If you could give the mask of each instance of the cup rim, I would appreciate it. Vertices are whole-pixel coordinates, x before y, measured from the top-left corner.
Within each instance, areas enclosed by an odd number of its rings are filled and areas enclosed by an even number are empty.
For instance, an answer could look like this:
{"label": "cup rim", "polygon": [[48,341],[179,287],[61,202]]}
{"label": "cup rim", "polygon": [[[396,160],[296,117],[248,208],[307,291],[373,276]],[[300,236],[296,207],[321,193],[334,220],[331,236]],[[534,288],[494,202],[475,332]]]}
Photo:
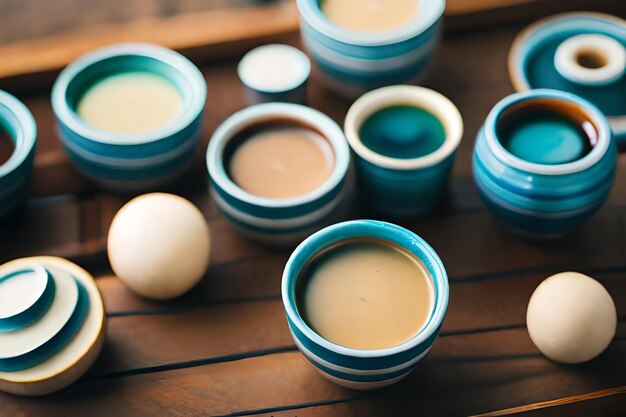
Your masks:
{"label": "cup rim", "polygon": [[[241,201],[261,207],[282,208],[302,205],[316,200],[322,197],[339,185],[347,173],[350,161],[350,152],[341,128],[328,116],[312,108],[292,103],[264,103],[251,106],[237,112],[226,119],[214,132],[209,142],[206,155],[206,162],[210,178],[223,190],[230,195]],[[294,120],[318,130],[328,141],[333,150],[335,162],[331,173],[319,187],[305,194],[281,199],[257,196],[242,189],[229,177],[224,166],[223,153],[227,143],[237,134],[249,126],[272,120]]]}
{"label": "cup rim", "polygon": [[12,120],[4,115],[0,111],[0,116],[2,123],[10,126],[15,132],[8,132],[9,139],[13,141],[14,148],[8,159],[2,164],[0,164],[0,179],[20,166],[26,159],[35,145],[37,133],[37,126],[33,116],[29,110],[22,102],[12,95],[4,91],[0,90],[0,107],[12,116]]}
{"label": "cup rim", "polygon": [[443,14],[445,7],[445,0],[435,0],[431,2],[419,1],[417,13],[412,20],[397,28],[387,31],[376,32],[358,31],[345,28],[332,22],[322,13],[318,0],[297,0],[297,6],[303,19],[322,34],[330,38],[346,44],[362,46],[382,46],[402,42],[418,36],[432,26]]}
{"label": "cup rim", "polygon": [[[204,78],[200,71],[194,64],[181,54],[165,47],[144,43],[120,43],[94,50],[81,56],[67,66],[59,75],[53,85],[51,95],[51,102],[53,110],[59,122],[66,126],[75,133],[88,140],[105,144],[120,146],[138,145],[154,142],[172,136],[192,123],[202,112],[206,102],[207,90]],[[136,56],[154,59],[177,70],[189,83],[190,100],[169,122],[159,128],[144,132],[127,133],[111,132],[93,127],[80,118],[68,103],[67,90],[72,81],[81,73],[107,59],[126,56]]]}
{"label": "cup rim", "polygon": [[[445,318],[449,299],[449,284],[446,271],[440,258],[431,246],[423,239],[411,231],[395,224],[376,220],[351,220],[332,225],[320,230],[307,238],[295,249],[288,260],[283,272],[281,287],[281,295],[286,314],[299,331],[315,343],[335,353],[353,357],[365,358],[384,357],[400,353],[409,350],[425,341],[435,333]],[[435,298],[429,320],[413,337],[398,345],[381,349],[357,349],[344,346],[328,341],[308,326],[297,311],[296,306],[295,294],[289,290],[291,282],[298,278],[292,274],[299,254],[309,246],[318,244],[334,234],[341,234],[342,238],[338,240],[356,237],[379,237],[373,233],[384,231],[395,236],[392,238],[379,238],[399,245],[414,253],[405,242],[409,242],[421,250],[434,267],[435,273],[429,270],[434,286],[439,289],[435,292]],[[321,244],[320,249],[325,248],[328,244]]]}
{"label": "cup rim", "polygon": [[[611,140],[611,131],[606,118],[595,105],[580,97],[573,94],[557,90],[545,89],[533,89],[509,95],[496,104],[489,113],[485,122],[484,132],[487,145],[502,163],[522,171],[543,175],[562,175],[575,173],[587,169],[600,161],[609,148]],[[542,164],[529,162],[510,153],[500,142],[497,137],[497,126],[498,120],[503,111],[512,106],[525,100],[543,98],[566,101],[582,109],[589,117],[598,130],[598,142],[589,153],[577,160],[562,164]]]}
{"label": "cup rim", "polygon": [[[377,89],[366,93],[354,102],[348,111],[344,124],[344,128],[348,142],[355,153],[372,164],[386,168],[398,170],[414,170],[428,167],[438,164],[454,152],[458,147],[461,141],[463,132],[463,122],[461,114],[457,108],[448,98],[434,90],[423,87],[408,85],[397,85]],[[363,144],[360,138],[359,131],[363,121],[377,111],[389,105],[409,104],[426,110],[435,116],[444,126],[446,137],[444,143],[435,151],[420,157],[408,159],[401,159],[382,155],[370,149]]]}

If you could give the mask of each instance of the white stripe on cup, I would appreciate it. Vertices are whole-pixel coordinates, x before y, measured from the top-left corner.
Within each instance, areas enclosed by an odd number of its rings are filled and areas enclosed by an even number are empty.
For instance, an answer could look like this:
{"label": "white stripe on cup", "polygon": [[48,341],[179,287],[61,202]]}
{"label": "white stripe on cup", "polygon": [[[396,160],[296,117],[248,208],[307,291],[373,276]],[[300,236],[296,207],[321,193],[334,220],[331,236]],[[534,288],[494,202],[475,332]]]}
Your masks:
{"label": "white stripe on cup", "polygon": [[346,194],[346,186],[344,185],[335,198],[324,206],[315,211],[305,215],[297,217],[285,219],[270,219],[258,217],[241,211],[235,208],[225,201],[212,187],[210,191],[211,196],[219,207],[230,216],[243,223],[249,224],[254,226],[274,229],[289,228],[295,228],[315,223],[330,214],[334,209],[338,207]]}
{"label": "white stripe on cup", "polygon": [[371,72],[388,71],[402,69],[407,66],[416,62],[425,57],[435,49],[436,40],[434,37],[431,41],[423,45],[418,49],[409,52],[404,54],[382,59],[364,59],[347,56],[325,47],[308,39],[304,39],[305,46],[332,66],[364,72]]}
{"label": "white stripe on cup", "polygon": [[[186,140],[179,146],[165,153],[149,157],[129,159],[110,157],[105,157],[81,148],[70,140],[63,140],[63,144],[74,153],[88,161],[100,164],[105,166],[122,167],[132,169],[139,169],[169,161],[183,154],[197,145],[201,132],[199,131]],[[59,132],[62,138],[64,136]],[[124,149],[119,150],[123,152]]]}
{"label": "white stripe on cup", "polygon": [[363,375],[367,376],[382,375],[395,372],[411,366],[413,365],[423,358],[430,350],[432,346],[430,346],[423,352],[416,357],[404,363],[391,367],[382,369],[370,370],[361,370],[339,366],[331,363],[314,354],[305,347],[295,336],[291,330],[289,330],[298,348],[311,360],[323,366],[336,371],[354,375]]}
{"label": "white stripe on cup", "polygon": [[318,368],[315,368],[323,377],[341,386],[356,390],[373,390],[385,387],[393,384],[401,380],[407,376],[410,372],[410,371],[394,378],[381,381],[364,382],[360,381],[354,381],[342,379],[329,374]]}

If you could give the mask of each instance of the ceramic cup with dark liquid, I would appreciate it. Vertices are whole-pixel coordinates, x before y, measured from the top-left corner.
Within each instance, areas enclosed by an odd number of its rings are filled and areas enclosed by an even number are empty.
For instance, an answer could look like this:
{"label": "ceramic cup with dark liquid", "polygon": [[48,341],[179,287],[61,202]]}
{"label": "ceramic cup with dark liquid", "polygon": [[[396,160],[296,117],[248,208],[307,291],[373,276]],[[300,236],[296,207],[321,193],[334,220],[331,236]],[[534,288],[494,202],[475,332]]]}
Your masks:
{"label": "ceramic cup with dark liquid", "polygon": [[484,202],[496,217],[515,233],[534,238],[556,238],[568,233],[589,219],[606,199],[614,181],[616,162],[616,149],[606,117],[591,103],[573,94],[553,90],[539,89],[511,95],[499,102],[489,114],[477,137],[473,160],[473,170],[476,183]]}
{"label": "ceramic cup with dark liquid", "polygon": [[408,230],[390,223],[370,220],[355,220],[329,226],[312,235],[296,248],[284,269],[282,285],[282,297],[291,333],[300,351],[323,375],[335,383],[355,389],[375,389],[395,383],[410,373],[431,348],[437,337],[447,309],[449,288],[446,271],[435,251],[422,239]]}
{"label": "ceramic cup with dark liquid", "polygon": [[393,217],[404,217],[420,215],[432,210],[442,199],[462,136],[463,122],[459,111],[451,101],[436,91],[421,87],[408,85],[396,85],[378,89],[365,94],[352,104],[347,114],[344,125],[346,137],[354,153],[359,182],[363,197],[375,211]]}
{"label": "ceramic cup with dark liquid", "polygon": [[0,90],[0,218],[6,215],[15,209],[26,199],[33,166],[37,131],[37,127],[33,116],[23,103],[10,94]]}

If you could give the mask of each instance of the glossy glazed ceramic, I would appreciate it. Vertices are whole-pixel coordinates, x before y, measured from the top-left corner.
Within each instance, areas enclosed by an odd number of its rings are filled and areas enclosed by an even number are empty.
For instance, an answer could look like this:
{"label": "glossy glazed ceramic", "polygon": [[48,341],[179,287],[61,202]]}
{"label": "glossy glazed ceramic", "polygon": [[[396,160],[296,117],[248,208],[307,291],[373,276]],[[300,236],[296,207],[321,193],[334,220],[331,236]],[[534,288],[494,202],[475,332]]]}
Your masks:
{"label": "glossy glazed ceramic", "polygon": [[[7,332],[11,332],[22,329],[28,326],[39,319],[42,315],[46,313],[52,302],[55,296],[56,290],[55,282],[50,272],[39,266],[34,266],[31,268],[19,269],[14,271],[8,272],[0,277],[0,299],[6,300],[13,299],[19,299],[25,303],[19,306],[14,306],[15,309],[11,311],[5,311],[5,314],[0,315],[0,333]],[[34,276],[34,279],[31,278],[26,285],[24,284],[12,287],[13,291],[22,291],[27,292],[27,296],[17,297],[11,292],[10,283],[20,280],[28,280],[27,276]]]}
{"label": "glossy glazed ceramic", "polygon": [[[0,266],[0,275],[13,271],[39,266],[49,271],[54,276],[70,284],[66,289],[73,285],[76,292],[74,311],[82,311],[80,323],[70,320],[66,321],[59,331],[54,333],[49,340],[30,352],[37,361],[22,369],[0,370],[0,390],[19,395],[43,395],[62,389],[83,375],[95,360],[101,349],[104,341],[106,320],[103,303],[98,289],[92,276],[76,265],[61,258],[51,257],[33,257],[14,260]],[[11,349],[24,351],[23,347],[15,345]],[[53,305],[45,316],[51,313]],[[51,321],[57,320],[52,316]],[[77,315],[72,313],[70,317]]]}
{"label": "glossy glazed ceramic", "polygon": [[23,103],[4,91],[0,90],[0,129],[6,132],[14,144],[14,151],[6,162],[0,165],[0,218],[15,210],[26,198],[32,171],[36,140],[37,128],[33,116]]}
{"label": "glossy glazed ceramic", "polygon": [[427,2],[420,2],[415,17],[407,24],[397,29],[381,32],[362,32],[346,29],[333,23],[322,13],[319,0],[297,0],[300,17],[302,39],[318,68],[323,81],[338,93],[351,97],[357,97],[367,91],[387,85],[415,82],[424,74],[436,48],[440,34],[439,21],[445,7],[445,0],[435,0]]}
{"label": "glossy glazed ceramic", "polygon": [[[554,90],[539,89],[513,94],[503,99],[492,109],[477,136],[473,159],[473,171],[476,184],[485,203],[495,216],[514,232],[526,236],[538,238],[556,238],[572,231],[590,218],[606,199],[613,183],[616,165],[616,148],[608,122],[599,109],[589,102],[575,95]],[[577,160],[562,164],[543,164],[531,163],[515,156],[505,149],[498,137],[497,126],[502,113],[509,107],[524,101],[535,99],[550,99],[562,101],[580,108],[594,124],[598,133],[598,141],[589,153]]]}
{"label": "glossy glazed ceramic", "polygon": [[[249,103],[254,104],[273,102],[284,102],[300,104],[306,104],[306,93],[311,66],[309,58],[300,50],[292,46],[281,44],[267,44],[256,48],[248,52],[239,63],[237,71],[239,77],[245,88],[245,94]],[[269,82],[264,78],[271,78]]]}
{"label": "glossy glazed ceramic", "polygon": [[[338,125],[327,116],[313,109],[301,105],[286,103],[268,103],[252,106],[236,113],[223,122],[214,133],[209,143],[206,160],[211,183],[211,195],[216,204],[233,224],[250,237],[270,245],[295,245],[307,236],[322,227],[333,222],[349,202],[353,186],[350,174],[350,152],[343,133]],[[224,162],[225,145],[241,131],[254,125],[272,120],[283,121],[293,121],[315,129],[329,141],[335,156],[335,163],[331,174],[321,186],[309,193],[290,198],[276,199],[256,196],[245,191],[234,183],[227,174]]]}
{"label": "glossy glazed ceramic", "polygon": [[[136,191],[154,188],[170,180],[183,170],[195,152],[199,141],[202,113],[206,100],[206,84],[198,68],[181,55],[171,50],[154,45],[140,44],[119,44],[94,51],[79,58],[63,70],[55,82],[52,91],[52,106],[57,120],[59,132],[65,149],[75,165],[84,175],[105,187],[120,191]],[[165,78],[177,88],[182,97],[183,104],[173,119],[158,129],[139,133],[117,133],[100,130],[87,124],[75,112],[77,103],[88,88],[96,81],[110,75],[133,71],[146,71]]]}
{"label": "glossy glazed ceramic", "polygon": [[[559,14],[540,20],[522,31],[516,38],[509,53],[509,71],[512,82],[517,91],[525,91],[529,89],[544,88],[560,90],[575,94],[589,101],[599,108],[609,120],[619,142],[626,141],[626,79],[624,75],[626,60],[626,21],[616,16],[587,12]],[[575,60],[578,55],[590,53],[597,56],[602,61],[597,68],[587,68]]]}
{"label": "glossy glazed ceramic", "polygon": [[[355,389],[374,389],[390,385],[400,380],[413,370],[419,360],[427,354],[437,337],[447,309],[449,294],[449,289],[446,271],[440,259],[433,249],[422,239],[410,231],[394,224],[371,220],[356,220],[332,225],[312,235],[299,245],[288,260],[283,273],[282,286],[282,298],[292,336],[303,355],[326,377],[335,383]],[[422,261],[433,279],[435,294],[434,308],[427,323],[416,336],[397,346],[385,349],[369,350],[352,349],[329,342],[311,329],[302,318],[298,310],[295,294],[296,283],[301,271],[310,259],[323,249],[344,239],[366,237],[386,240],[404,247]]]}
{"label": "glossy glazed ceramic", "polygon": [[[418,215],[428,212],[438,204],[444,194],[457,149],[462,137],[463,123],[458,109],[444,96],[432,90],[414,86],[390,86],[373,91],[362,96],[349,109],[344,125],[346,137],[355,154],[355,162],[362,195],[376,211],[392,216],[404,217]],[[377,111],[397,104],[412,105],[426,110],[436,116],[443,124],[446,136],[444,143],[432,153],[416,158],[407,159],[393,158],[379,154],[368,148],[362,142],[358,133],[365,120]]]}

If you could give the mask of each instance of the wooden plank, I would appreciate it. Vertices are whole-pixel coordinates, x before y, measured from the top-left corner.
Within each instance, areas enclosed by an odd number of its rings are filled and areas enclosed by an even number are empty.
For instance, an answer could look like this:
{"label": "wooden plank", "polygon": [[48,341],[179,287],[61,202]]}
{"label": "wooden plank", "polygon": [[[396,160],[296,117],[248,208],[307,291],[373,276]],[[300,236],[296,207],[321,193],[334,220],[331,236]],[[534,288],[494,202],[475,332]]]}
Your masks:
{"label": "wooden plank", "polygon": [[603,358],[583,367],[561,367],[534,353],[531,346],[520,342],[518,338],[527,336],[520,330],[512,330],[509,334],[491,333],[455,338],[441,338],[432,353],[406,380],[392,389],[369,394],[357,394],[330,384],[318,376],[298,352],[286,353],[196,367],[117,378],[94,378],[83,381],[58,394],[42,398],[29,399],[17,398],[7,401],[5,395],[0,396],[4,405],[0,415],[10,415],[19,409],[31,416],[67,415],[67,407],[89,414],[106,415],[193,415],[206,413],[209,409],[212,416],[244,411],[248,413],[280,406],[350,399],[363,396],[369,412],[355,415],[387,415],[427,410],[430,415],[461,415],[512,403],[511,392],[515,392],[517,401],[540,398],[555,398],[569,393],[603,389],[624,377],[620,367],[626,365],[625,343],[614,344]]}
{"label": "wooden plank", "polygon": [[[481,414],[472,417],[495,417],[524,414],[525,415],[547,415],[554,412],[567,413],[566,408],[571,408],[576,407],[575,412],[580,414],[583,410],[580,408],[584,407],[590,411],[597,410],[599,401],[610,401],[614,402],[619,401],[624,402],[626,398],[614,398],[618,396],[626,396],[626,386],[618,387],[577,395],[521,406]],[[555,410],[556,406],[560,409]]]}
{"label": "wooden plank", "polygon": [[[160,44],[184,52],[197,62],[235,56],[252,47],[264,43],[272,42],[283,35],[296,32],[298,27],[298,15],[294,0],[278,1],[250,7],[234,7],[224,2],[218,2],[221,7],[193,9],[171,5],[160,10],[144,2],[137,3],[136,12],[125,19],[113,18],[95,21],[90,15],[106,15],[116,8],[134,9],[113,3],[107,7],[100,4],[100,9],[78,13],[74,20],[63,25],[66,30],[49,30],[42,36],[26,36],[23,40],[13,36],[16,41],[6,44],[0,44],[0,56],[6,57],[0,65],[0,87],[13,91],[22,90],[32,90],[52,83],[55,73],[77,57],[96,48],[119,42],[144,42]],[[445,14],[446,28],[450,30],[461,30],[528,20],[554,13],[575,9],[570,0],[453,0],[448,2]],[[586,9],[623,14],[626,8],[621,0],[599,0],[591,4],[580,1],[581,7]],[[35,21],[46,20],[34,13],[21,16],[30,25]],[[8,22],[14,32],[28,32]],[[43,6],[36,4],[32,8],[36,11]]]}
{"label": "wooden plank", "polygon": [[123,42],[142,42],[159,44],[174,49],[180,50],[194,58],[215,58],[220,55],[237,53],[237,45],[249,48],[250,42],[257,45],[272,36],[296,31],[298,26],[298,18],[294,0],[260,6],[219,9],[184,13],[166,17],[156,16],[140,18],[125,22],[83,26],[53,35],[0,46],[0,56],[5,57],[0,66],[0,77],[3,87],[16,88],[20,83],[24,84],[33,74],[46,74],[44,81],[50,80],[50,73],[57,71],[82,54],[103,46]]}
{"label": "wooden plank", "polygon": [[151,315],[137,315],[111,316],[108,324],[106,341],[103,353],[90,372],[91,376],[115,375],[125,371],[200,360],[213,357],[294,346],[287,328],[286,319],[280,301],[261,301],[246,303],[217,305],[203,308],[194,308],[178,313]]}
{"label": "wooden plank", "polygon": [[[399,223],[425,238],[440,254],[450,275],[457,276],[491,273],[513,269],[570,265],[580,268],[624,265],[622,207],[607,206],[578,231],[560,241],[540,243],[522,240],[506,231],[482,206],[477,197],[472,196],[475,206],[468,206],[467,202],[458,210],[452,205],[444,208],[437,213],[418,219]],[[99,193],[95,197],[101,215],[99,219],[90,215],[92,220],[81,219],[81,206],[95,207],[91,196],[83,200],[70,196],[32,201],[25,211],[0,225],[0,234],[22,236],[16,241],[0,241],[0,260],[4,261],[18,257],[35,255],[42,252],[71,258],[80,262],[95,262],[93,273],[99,272],[101,267],[106,265],[106,237],[109,225],[116,211],[127,199]],[[230,225],[214,208],[207,195],[203,193],[191,199],[205,210],[215,242],[212,252],[211,264],[217,265],[275,253],[259,246],[247,239]],[[89,241],[81,240],[81,229],[87,220],[99,224],[92,227],[93,236],[89,235]],[[460,186],[452,188],[461,194],[452,197],[452,202],[461,200],[469,194]],[[375,217],[374,213],[352,212],[351,217]],[[57,227],[59,232],[51,233],[49,227]],[[464,228],[475,233],[457,233]],[[468,180],[463,178],[462,183],[467,184]]]}
{"label": "wooden plank", "polygon": [[[119,281],[111,277],[98,280],[109,316],[108,337],[104,353],[95,367],[93,375],[117,374],[139,369],[198,361],[230,353],[238,354],[269,349],[294,347],[287,329],[278,286],[274,290],[277,296],[252,302],[219,301],[219,294],[211,294],[218,299],[211,301],[195,299],[197,292],[178,302],[160,303],[145,301],[125,290]],[[527,302],[535,288],[546,277],[543,273],[471,282],[452,282],[449,307],[442,333],[449,337],[464,337],[482,333],[524,329]],[[619,316],[626,318],[626,280],[620,279],[622,272],[597,272],[593,275],[604,284],[615,299]],[[520,336],[516,341],[532,347],[527,334],[523,340]],[[506,340],[493,347],[497,351]],[[160,349],[153,349],[157,343]]]}

